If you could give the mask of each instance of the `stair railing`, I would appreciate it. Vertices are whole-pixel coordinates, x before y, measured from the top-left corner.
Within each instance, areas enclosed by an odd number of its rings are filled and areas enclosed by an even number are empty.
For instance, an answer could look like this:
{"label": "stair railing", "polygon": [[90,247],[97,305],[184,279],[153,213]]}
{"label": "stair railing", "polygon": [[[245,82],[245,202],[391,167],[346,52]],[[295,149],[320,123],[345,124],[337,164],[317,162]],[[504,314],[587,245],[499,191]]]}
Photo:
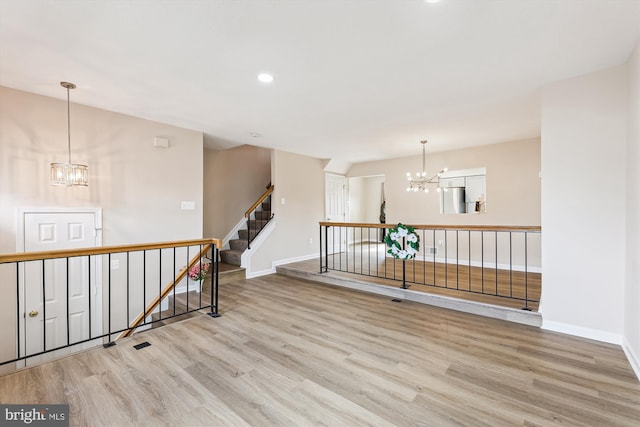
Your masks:
{"label": "stair railing", "polygon": [[[106,347],[116,344],[111,338],[129,336],[136,328],[205,309],[211,317],[218,317],[218,258],[221,241],[217,239],[197,239],[172,242],[24,253],[0,255],[0,283],[4,289],[3,298],[9,301],[0,317],[4,325],[15,330],[0,343],[0,366],[26,360],[43,361],[41,356],[51,353],[56,357],[102,344]],[[186,305],[177,310],[175,302],[176,295],[187,300]],[[211,280],[210,295],[202,295],[205,281]],[[172,313],[165,308],[171,295],[174,301]],[[131,320],[135,312],[142,313]]]}
{"label": "stair railing", "polygon": [[[151,302],[130,324],[129,328],[120,334],[117,339],[125,338],[133,334],[137,328],[143,324],[146,318],[150,317],[157,309],[163,301],[169,296],[171,292],[175,292],[175,288],[188,274],[193,268],[197,268],[200,272],[203,268],[212,269],[216,269],[212,276],[216,281],[218,277],[218,263],[207,262],[202,259],[206,258],[209,262],[209,258],[206,257],[209,251],[213,248],[213,244],[207,244],[202,246],[198,254],[193,257],[187,266],[180,269],[177,276],[170,282],[166,286]],[[219,317],[217,310],[217,305],[212,302],[210,316],[213,317]],[[212,286],[212,290],[217,291],[217,286]],[[213,302],[214,298],[214,291],[211,295]],[[189,295],[187,291],[187,302]],[[217,301],[217,294],[214,299]],[[205,267],[208,263],[209,267]],[[214,312],[214,306],[216,309]]]}
{"label": "stair railing", "polygon": [[[411,259],[403,261],[394,256],[385,235],[392,238],[389,231],[395,225],[383,224],[320,222],[320,272],[325,273],[331,270],[382,279],[386,282],[395,282],[405,289],[413,285],[415,289],[441,288],[456,291],[488,295],[521,302],[523,310],[531,310],[531,304],[537,307],[540,299],[542,275],[541,260],[541,226],[426,225],[413,225],[419,244],[419,249]],[[404,250],[408,245],[404,238],[400,238],[398,249]]]}
{"label": "stair railing", "polygon": [[[264,228],[274,216],[271,204],[272,194],[274,190],[274,186],[270,185],[265,192],[245,213],[245,217],[247,220],[247,249],[250,249],[250,244]],[[271,213],[269,218],[258,219],[255,213],[259,211],[258,209],[265,201],[270,205]],[[254,227],[252,228],[251,217],[253,216],[254,220]],[[255,232],[252,237],[252,229]]]}

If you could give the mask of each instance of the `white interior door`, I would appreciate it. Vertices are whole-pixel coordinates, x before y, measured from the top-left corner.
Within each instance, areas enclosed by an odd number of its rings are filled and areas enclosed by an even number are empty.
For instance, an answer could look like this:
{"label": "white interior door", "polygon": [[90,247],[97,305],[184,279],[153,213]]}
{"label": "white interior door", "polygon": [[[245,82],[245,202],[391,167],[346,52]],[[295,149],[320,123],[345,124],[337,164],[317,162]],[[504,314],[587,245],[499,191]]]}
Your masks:
{"label": "white interior door", "polygon": [[[346,222],[346,177],[341,175],[331,174],[325,174],[325,200],[326,220],[332,222]],[[328,229],[327,237],[328,253],[344,252],[346,250],[347,230],[337,227],[332,227]]]}
{"label": "white interior door", "polygon": [[[67,258],[24,263],[24,287],[22,307],[24,311],[24,336],[20,347],[29,355],[90,339],[89,330],[91,324],[92,337],[101,332],[101,311],[99,263],[96,257],[73,257]],[[23,216],[24,244],[24,252],[87,248],[98,246],[98,230],[95,212],[25,212]],[[39,363],[69,352],[65,350],[31,359],[28,364]],[[82,349],[96,344],[84,343]]]}

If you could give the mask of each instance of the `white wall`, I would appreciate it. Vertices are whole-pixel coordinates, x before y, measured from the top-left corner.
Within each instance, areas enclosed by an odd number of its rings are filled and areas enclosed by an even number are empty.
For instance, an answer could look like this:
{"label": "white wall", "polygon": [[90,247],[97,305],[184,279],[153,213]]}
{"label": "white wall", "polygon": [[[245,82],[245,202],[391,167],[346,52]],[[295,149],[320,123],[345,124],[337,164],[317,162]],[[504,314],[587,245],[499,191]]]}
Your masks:
{"label": "white wall", "polygon": [[[103,244],[110,245],[198,238],[202,237],[203,153],[203,138],[202,133],[71,103],[71,139],[72,161],[89,165],[89,186],[85,188],[52,187],[49,182],[49,163],[67,161],[67,126],[65,101],[0,87],[0,253],[16,252],[16,208],[25,206],[68,207],[103,207]],[[170,148],[164,149],[152,147],[155,135],[170,139]],[[181,210],[181,201],[195,201],[195,210]]]}
{"label": "white wall", "polygon": [[354,177],[348,178],[349,222],[372,223],[379,223],[380,208],[381,200],[381,187],[384,182],[384,176],[368,176],[366,177]]}
{"label": "white wall", "polygon": [[208,149],[204,150],[204,236],[223,239],[243,217],[247,209],[266,191],[266,186],[271,182],[271,150],[248,145],[244,145],[226,150],[218,151]]}
{"label": "white wall", "polygon": [[273,271],[274,264],[297,259],[304,259],[319,256],[319,222],[324,219],[324,173],[322,160],[273,149],[271,164],[274,189],[272,207],[275,228],[263,245],[252,249],[251,263],[247,270],[248,277]]}
{"label": "white wall", "polygon": [[640,253],[640,41],[639,41],[628,63],[629,93],[628,103],[629,113],[626,164],[627,199],[626,214],[626,244],[626,277],[624,313],[624,340],[625,348],[637,375],[640,379]]}
{"label": "white wall", "polygon": [[[71,103],[71,139],[72,161],[89,165],[89,186],[85,188],[54,187],[49,184],[49,163],[67,160],[67,107],[65,101],[0,87],[0,253],[14,253],[16,248],[17,207],[101,207],[103,215],[103,245],[114,245],[202,238],[203,214],[203,133]],[[0,283],[0,294],[5,296],[0,302],[0,357],[13,357],[15,338],[15,278],[4,276]],[[153,148],[152,144],[156,135],[170,139],[170,149]],[[181,201],[195,201],[195,210],[181,210]]]}
{"label": "white wall", "polygon": [[625,201],[626,193],[625,152],[627,125],[626,67],[621,66],[547,85],[543,91],[541,140],[542,144],[542,263],[544,270],[541,307],[544,321],[544,327],[606,341],[621,343],[624,322],[625,246]]}
{"label": "white wall", "polygon": [[355,164],[348,172],[348,177],[385,175],[385,182],[387,223],[471,225],[540,225],[540,140],[517,141],[443,152],[427,153],[427,171],[435,173],[445,167],[454,170],[486,167],[487,175],[487,213],[458,215],[452,214],[440,214],[439,194],[434,184],[429,193],[407,192],[407,172],[415,173],[422,167],[421,146],[416,141],[416,156]]}

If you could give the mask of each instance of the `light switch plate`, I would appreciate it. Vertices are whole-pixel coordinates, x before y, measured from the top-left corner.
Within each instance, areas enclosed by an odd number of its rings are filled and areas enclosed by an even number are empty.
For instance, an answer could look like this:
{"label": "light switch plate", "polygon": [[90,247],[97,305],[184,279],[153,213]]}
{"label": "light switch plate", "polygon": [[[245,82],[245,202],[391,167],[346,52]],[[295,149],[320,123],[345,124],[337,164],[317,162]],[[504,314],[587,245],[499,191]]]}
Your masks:
{"label": "light switch plate", "polygon": [[195,202],[193,201],[182,201],[181,204],[181,209],[184,210],[194,210],[195,208]]}

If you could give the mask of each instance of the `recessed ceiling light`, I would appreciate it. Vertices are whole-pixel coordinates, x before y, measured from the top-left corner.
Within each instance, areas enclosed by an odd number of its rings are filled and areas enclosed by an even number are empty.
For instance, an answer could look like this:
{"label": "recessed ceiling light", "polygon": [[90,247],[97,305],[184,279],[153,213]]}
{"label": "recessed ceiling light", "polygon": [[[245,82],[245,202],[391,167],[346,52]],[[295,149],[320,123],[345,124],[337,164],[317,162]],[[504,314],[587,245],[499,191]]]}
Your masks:
{"label": "recessed ceiling light", "polygon": [[425,0],[426,3],[437,3],[441,1],[442,0]]}
{"label": "recessed ceiling light", "polygon": [[266,73],[262,73],[257,76],[257,77],[260,82],[267,83],[271,83],[274,79],[274,77],[270,74]]}
{"label": "recessed ceiling light", "polygon": [[251,137],[256,138],[262,137],[260,136],[262,135],[256,132],[251,132],[250,135]]}

